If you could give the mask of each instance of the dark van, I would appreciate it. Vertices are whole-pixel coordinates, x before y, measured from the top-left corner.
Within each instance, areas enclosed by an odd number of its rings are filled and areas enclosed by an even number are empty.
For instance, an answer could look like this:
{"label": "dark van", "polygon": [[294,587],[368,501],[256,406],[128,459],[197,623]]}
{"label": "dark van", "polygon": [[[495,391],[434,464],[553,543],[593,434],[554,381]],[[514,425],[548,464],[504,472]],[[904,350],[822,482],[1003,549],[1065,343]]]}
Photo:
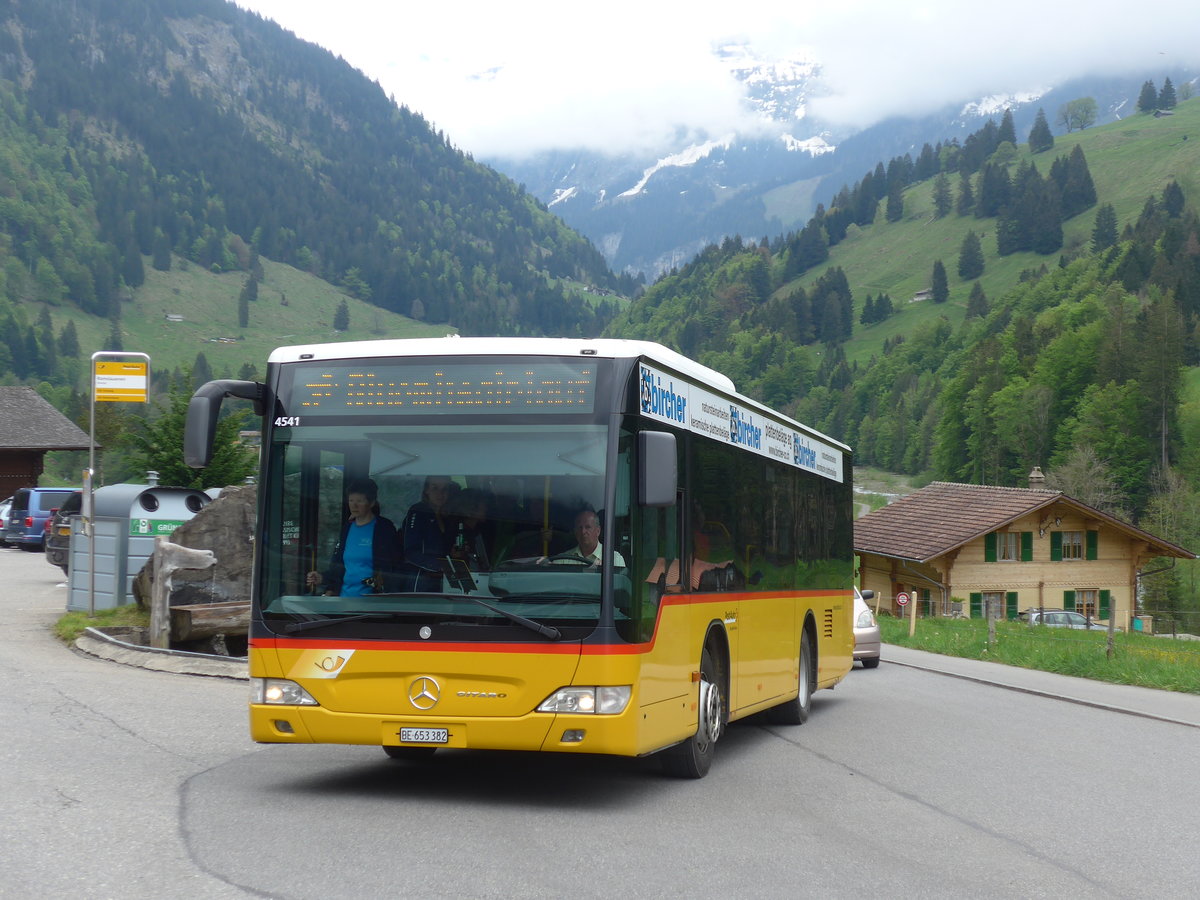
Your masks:
{"label": "dark van", "polygon": [[15,492],[4,532],[4,542],[30,550],[42,550],[47,522],[53,511],[61,506],[76,489],[72,488],[22,488]]}
{"label": "dark van", "polygon": [[51,564],[60,567],[65,574],[69,574],[69,560],[70,538],[72,530],[72,519],[81,513],[82,499],[82,490],[75,490],[63,502],[62,506],[55,510],[49,522],[45,537],[45,552],[47,561]]}

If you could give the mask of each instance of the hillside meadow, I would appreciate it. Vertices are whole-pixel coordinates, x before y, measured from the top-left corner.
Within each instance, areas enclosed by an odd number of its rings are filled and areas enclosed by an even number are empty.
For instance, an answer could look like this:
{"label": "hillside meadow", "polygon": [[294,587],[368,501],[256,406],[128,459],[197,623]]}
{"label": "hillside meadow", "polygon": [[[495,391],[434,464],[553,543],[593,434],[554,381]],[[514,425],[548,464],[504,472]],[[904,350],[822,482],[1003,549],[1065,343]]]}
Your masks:
{"label": "hillside meadow", "polygon": [[[1000,258],[996,248],[996,218],[950,215],[934,217],[933,178],[912,186],[904,192],[904,217],[895,224],[885,221],[882,203],[874,223],[864,228],[851,225],[844,240],[830,249],[829,261],[775,292],[787,295],[798,283],[808,290],[829,267],[842,267],[853,290],[855,309],[853,337],[844,344],[847,361],[862,363],[881,353],[885,339],[911,333],[926,322],[945,315],[955,328],[963,321],[968,295],[974,282],[961,280],[957,274],[958,255],[965,235],[972,229],[980,238],[985,259],[985,271],[979,282],[991,302],[1020,282],[1021,272],[1059,265],[1059,254],[1044,256],[1024,251]],[[1034,155],[1023,142],[1013,159],[1013,170],[1023,160],[1032,162],[1045,177],[1056,157],[1069,155],[1076,144],[1084,150],[1100,204],[1111,204],[1117,214],[1119,231],[1138,216],[1148,196],[1158,196],[1169,182],[1176,181],[1189,199],[1200,197],[1200,96],[1178,104],[1173,115],[1160,117],[1139,113],[1123,121],[1055,137],[1053,149]],[[1090,247],[1096,206],[1063,223],[1064,245],[1061,253],[1069,257]],[[938,306],[928,301],[909,302],[917,292],[929,288],[933,262],[941,259],[949,276],[950,300]],[[866,295],[889,294],[898,312],[882,322],[863,327],[858,321]],[[958,198],[959,175],[949,174],[953,198]]]}

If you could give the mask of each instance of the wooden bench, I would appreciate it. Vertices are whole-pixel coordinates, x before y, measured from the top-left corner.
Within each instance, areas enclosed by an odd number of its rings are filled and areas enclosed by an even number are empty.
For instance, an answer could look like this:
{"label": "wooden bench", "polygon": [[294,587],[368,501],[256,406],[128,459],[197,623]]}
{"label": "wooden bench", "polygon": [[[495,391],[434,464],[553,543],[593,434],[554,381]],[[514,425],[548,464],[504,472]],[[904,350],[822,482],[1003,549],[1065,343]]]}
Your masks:
{"label": "wooden bench", "polygon": [[170,608],[170,641],[191,641],[212,637],[218,634],[243,635],[247,633],[250,620],[250,601],[229,601],[222,602],[179,605]]}

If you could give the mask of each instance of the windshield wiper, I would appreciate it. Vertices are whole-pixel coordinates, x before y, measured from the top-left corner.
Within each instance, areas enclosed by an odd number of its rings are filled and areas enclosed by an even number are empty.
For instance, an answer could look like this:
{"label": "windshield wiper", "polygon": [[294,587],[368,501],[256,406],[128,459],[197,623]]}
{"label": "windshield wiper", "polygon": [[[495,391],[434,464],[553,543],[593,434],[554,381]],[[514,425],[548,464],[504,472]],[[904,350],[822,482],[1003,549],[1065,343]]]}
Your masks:
{"label": "windshield wiper", "polygon": [[527,628],[552,640],[557,641],[562,637],[561,632],[555,626],[549,626],[496,606],[470,595],[461,595],[445,594],[455,600],[463,599],[471,601],[488,610],[504,617],[515,623]]}
{"label": "windshield wiper", "polygon": [[289,623],[282,629],[287,633],[295,633],[339,623],[376,618],[393,618],[398,613],[378,612],[371,612],[358,614],[342,615],[335,618],[326,618],[315,620],[308,620]]}

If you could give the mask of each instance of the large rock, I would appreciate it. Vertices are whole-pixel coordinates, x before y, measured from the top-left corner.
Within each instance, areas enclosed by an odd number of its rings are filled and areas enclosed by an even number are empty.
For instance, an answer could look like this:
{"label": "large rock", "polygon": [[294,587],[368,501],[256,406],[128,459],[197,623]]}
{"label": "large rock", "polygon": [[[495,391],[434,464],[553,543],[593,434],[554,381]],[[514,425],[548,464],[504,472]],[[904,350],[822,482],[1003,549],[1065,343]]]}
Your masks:
{"label": "large rock", "polygon": [[[189,548],[211,550],[216,558],[215,567],[204,570],[181,569],[172,574],[172,589],[169,601],[170,606],[198,603],[234,601],[250,601],[257,489],[255,485],[240,485],[224,489],[221,495],[175,531],[170,538],[171,542]],[[147,608],[151,594],[152,582],[150,572],[151,567],[148,563],[136,577],[133,584],[134,596],[140,607]]]}

